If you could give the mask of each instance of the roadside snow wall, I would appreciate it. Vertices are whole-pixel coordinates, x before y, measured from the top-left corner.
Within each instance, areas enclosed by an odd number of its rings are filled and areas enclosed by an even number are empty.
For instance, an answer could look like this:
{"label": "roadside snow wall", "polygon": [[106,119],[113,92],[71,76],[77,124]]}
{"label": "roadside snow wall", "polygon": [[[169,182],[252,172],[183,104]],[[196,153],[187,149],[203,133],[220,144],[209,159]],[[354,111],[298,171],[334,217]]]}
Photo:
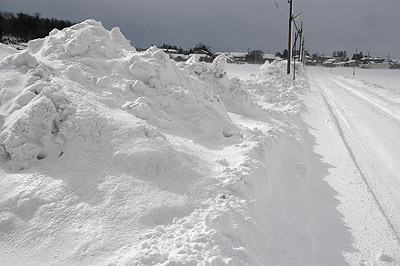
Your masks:
{"label": "roadside snow wall", "polygon": [[294,84],[283,72],[283,64],[264,65],[260,74],[247,82],[226,75],[226,58],[222,56],[216,58],[212,64],[201,63],[194,57],[180,67],[163,52],[154,47],[138,53],[116,27],[108,32],[99,22],[88,20],[61,31],[53,30],[48,37],[29,42],[27,50],[17,53],[3,52],[10,55],[0,61],[0,152],[1,159],[0,198],[0,265],[276,265],[280,264],[317,265],[319,241],[313,228],[315,199],[310,189],[310,178],[324,173],[311,175],[308,166],[317,160],[310,149],[312,142],[305,139],[307,134],[299,115],[302,109],[301,94],[308,86],[302,75]]}
{"label": "roadside snow wall", "polygon": [[184,136],[188,135],[192,138],[215,139],[224,138],[224,134],[232,134],[237,131],[228,116],[223,105],[210,87],[182,73],[164,52],[153,48],[139,54],[121,34],[117,27],[108,32],[97,22],[89,20],[63,31],[53,30],[49,37],[28,42],[28,50],[9,57],[2,61],[0,66],[4,73],[12,73],[11,78],[3,81],[0,96],[2,114],[0,140],[2,156],[14,170],[23,169],[50,155],[59,156],[68,140],[77,137],[90,138],[105,125],[107,119],[113,120],[120,115],[112,115],[108,118],[102,112],[112,108],[114,112],[137,118],[149,127],[153,126],[168,129],[179,129]]}

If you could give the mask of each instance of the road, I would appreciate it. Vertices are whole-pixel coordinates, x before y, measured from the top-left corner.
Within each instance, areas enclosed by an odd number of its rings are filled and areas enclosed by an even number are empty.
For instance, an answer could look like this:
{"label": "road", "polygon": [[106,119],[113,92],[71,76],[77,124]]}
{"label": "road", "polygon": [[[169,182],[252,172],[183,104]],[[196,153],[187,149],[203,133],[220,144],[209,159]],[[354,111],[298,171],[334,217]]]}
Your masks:
{"label": "road", "polygon": [[390,100],[382,104],[382,99],[376,98],[363,87],[339,78],[323,69],[315,67],[307,69],[312,92],[306,102],[310,112],[304,116],[318,144],[314,151],[322,155],[324,161],[332,165],[327,181],[338,193],[337,197],[340,201],[339,209],[353,236],[353,246],[357,251],[344,255],[350,265],[400,265],[400,119],[393,111],[396,107],[390,108]]}

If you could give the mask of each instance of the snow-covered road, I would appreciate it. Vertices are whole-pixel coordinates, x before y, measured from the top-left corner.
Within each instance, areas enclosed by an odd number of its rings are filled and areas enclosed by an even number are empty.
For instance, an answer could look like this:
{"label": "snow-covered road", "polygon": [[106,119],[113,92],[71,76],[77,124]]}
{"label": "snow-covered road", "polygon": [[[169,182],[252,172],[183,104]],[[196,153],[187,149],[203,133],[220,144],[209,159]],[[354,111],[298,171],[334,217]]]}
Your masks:
{"label": "snow-covered road", "polygon": [[385,99],[376,93],[371,93],[363,84],[355,82],[350,79],[341,78],[319,68],[308,68],[312,92],[309,103],[310,113],[305,116],[311,128],[311,133],[316,136],[317,143],[316,152],[321,154],[326,162],[332,165],[327,181],[338,193],[338,198],[341,202],[339,209],[344,216],[344,220],[349,227],[354,239],[353,245],[359,252],[351,253],[346,256],[350,264],[359,263],[365,263],[369,265],[375,260],[382,263],[398,263],[400,240],[400,180],[399,176],[400,138],[400,120],[393,99]]}

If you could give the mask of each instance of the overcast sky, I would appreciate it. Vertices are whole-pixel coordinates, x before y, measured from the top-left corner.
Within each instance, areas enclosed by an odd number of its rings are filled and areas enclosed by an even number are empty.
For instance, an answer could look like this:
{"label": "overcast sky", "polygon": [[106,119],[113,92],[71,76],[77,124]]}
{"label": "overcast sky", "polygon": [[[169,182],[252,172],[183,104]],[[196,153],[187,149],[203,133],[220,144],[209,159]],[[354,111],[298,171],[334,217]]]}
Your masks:
{"label": "overcast sky", "polygon": [[[50,17],[78,22],[88,18],[93,18],[102,22],[107,29],[118,26],[126,37],[137,47],[146,48],[150,45],[174,44],[183,48],[192,47],[200,42],[209,45],[212,51],[244,51],[258,49],[268,53],[282,52],[287,45],[288,17],[288,0],[261,0],[0,0],[0,11],[32,13],[39,12],[44,17]],[[346,50],[348,54],[353,54],[356,48],[365,54],[369,52],[373,55],[385,57],[390,53],[392,57],[400,59],[400,0],[294,0],[294,15],[300,13],[304,14],[297,19],[298,26],[303,20],[306,46],[311,53],[318,52],[330,56],[334,50]],[[282,14],[276,6],[276,2],[282,11]]]}

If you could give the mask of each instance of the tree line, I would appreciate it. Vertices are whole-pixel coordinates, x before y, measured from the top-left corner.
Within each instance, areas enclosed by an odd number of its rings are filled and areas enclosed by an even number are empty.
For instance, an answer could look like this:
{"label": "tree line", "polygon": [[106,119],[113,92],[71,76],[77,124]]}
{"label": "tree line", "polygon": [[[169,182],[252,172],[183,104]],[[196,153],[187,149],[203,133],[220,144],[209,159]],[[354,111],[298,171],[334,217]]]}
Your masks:
{"label": "tree line", "polygon": [[41,18],[41,13],[35,13],[34,16],[20,12],[20,13],[15,14],[11,12],[4,12],[0,11],[0,41],[4,43],[15,43],[28,42],[29,40],[46,37],[49,33],[51,31],[55,28],[62,30],[63,28],[73,26],[71,25],[75,24],[67,20],[60,20],[52,18]]}
{"label": "tree line", "polygon": [[158,47],[159,48],[163,49],[176,50],[178,54],[183,54],[187,55],[196,53],[197,52],[201,52],[208,55],[212,56],[214,54],[209,50],[212,49],[208,46],[202,43],[198,43],[195,47],[191,48],[189,48],[186,50],[181,47],[178,48],[176,45],[164,44]]}

